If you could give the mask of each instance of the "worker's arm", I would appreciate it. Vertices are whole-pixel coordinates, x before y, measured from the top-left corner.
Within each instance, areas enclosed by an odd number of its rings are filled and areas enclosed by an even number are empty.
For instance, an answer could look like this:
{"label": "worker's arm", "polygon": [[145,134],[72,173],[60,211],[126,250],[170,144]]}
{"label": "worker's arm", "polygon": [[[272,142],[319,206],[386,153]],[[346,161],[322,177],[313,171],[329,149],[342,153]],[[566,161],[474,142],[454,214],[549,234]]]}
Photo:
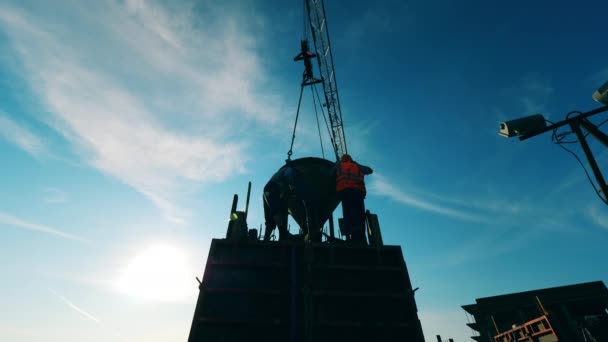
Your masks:
{"label": "worker's arm", "polygon": [[368,175],[373,173],[373,169],[370,168],[370,167],[363,165],[357,163],[357,164],[359,167],[359,168],[364,175]]}
{"label": "worker's arm", "polygon": [[335,175],[337,171],[340,166],[340,162],[338,162],[340,161],[336,162],[332,168],[330,169],[329,174],[331,175]]}

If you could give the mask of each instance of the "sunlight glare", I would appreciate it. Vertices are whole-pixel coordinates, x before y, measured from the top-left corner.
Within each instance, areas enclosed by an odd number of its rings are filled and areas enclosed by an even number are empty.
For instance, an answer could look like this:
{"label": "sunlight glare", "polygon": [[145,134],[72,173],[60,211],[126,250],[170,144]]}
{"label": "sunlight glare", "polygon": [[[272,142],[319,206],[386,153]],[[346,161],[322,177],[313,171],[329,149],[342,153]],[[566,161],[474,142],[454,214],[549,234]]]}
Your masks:
{"label": "sunlight glare", "polygon": [[196,287],[193,274],[189,268],[184,253],[172,246],[163,244],[157,244],[149,247],[131,259],[127,265],[120,274],[116,282],[116,286],[119,291],[134,297],[147,300],[174,301],[178,301],[186,299],[196,291]]}

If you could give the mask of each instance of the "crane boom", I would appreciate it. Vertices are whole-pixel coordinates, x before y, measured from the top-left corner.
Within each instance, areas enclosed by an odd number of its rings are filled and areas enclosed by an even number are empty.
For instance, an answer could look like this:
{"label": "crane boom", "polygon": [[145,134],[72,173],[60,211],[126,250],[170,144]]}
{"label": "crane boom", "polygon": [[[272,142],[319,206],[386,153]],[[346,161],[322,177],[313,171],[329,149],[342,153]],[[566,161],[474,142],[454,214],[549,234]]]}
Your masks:
{"label": "crane boom", "polygon": [[336,79],[329,35],[325,13],[324,0],[304,0],[306,5],[307,12],[318,62],[319,70],[325,98],[325,105],[327,109],[332,131],[332,142],[337,159],[347,152],[346,141],[343,127],[343,123]]}

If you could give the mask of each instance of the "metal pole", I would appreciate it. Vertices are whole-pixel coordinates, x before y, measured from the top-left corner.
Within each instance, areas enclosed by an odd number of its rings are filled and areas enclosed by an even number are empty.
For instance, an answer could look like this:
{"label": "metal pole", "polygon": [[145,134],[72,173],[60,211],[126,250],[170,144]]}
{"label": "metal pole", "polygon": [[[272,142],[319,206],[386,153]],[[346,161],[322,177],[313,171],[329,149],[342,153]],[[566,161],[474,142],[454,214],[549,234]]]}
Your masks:
{"label": "metal pole", "polygon": [[588,160],[596,179],[603,194],[602,198],[606,200],[608,199],[608,186],[605,181],[597,163],[590,148],[582,131],[579,126],[581,120],[570,122],[571,128],[576,134],[579,141]]}
{"label": "metal pole", "polygon": [[246,202],[246,206],[244,215],[245,219],[247,218],[249,205],[250,201],[251,186],[251,182],[248,183],[248,188]]}
{"label": "metal pole", "polygon": [[598,129],[598,127],[585,118],[580,121],[580,125],[584,128],[593,136],[599,141],[607,147],[608,147],[608,135],[605,134]]}
{"label": "metal pole", "polygon": [[332,239],[332,242],[335,237],[335,231],[334,224],[333,213],[331,213],[329,219],[329,226],[331,241]]}
{"label": "metal pole", "polygon": [[564,120],[546,127],[540,130],[524,135],[519,137],[520,141],[522,141],[541,134],[572,123],[580,119],[583,119],[603,112],[608,111],[608,106],[603,106],[580,115],[569,119]]}

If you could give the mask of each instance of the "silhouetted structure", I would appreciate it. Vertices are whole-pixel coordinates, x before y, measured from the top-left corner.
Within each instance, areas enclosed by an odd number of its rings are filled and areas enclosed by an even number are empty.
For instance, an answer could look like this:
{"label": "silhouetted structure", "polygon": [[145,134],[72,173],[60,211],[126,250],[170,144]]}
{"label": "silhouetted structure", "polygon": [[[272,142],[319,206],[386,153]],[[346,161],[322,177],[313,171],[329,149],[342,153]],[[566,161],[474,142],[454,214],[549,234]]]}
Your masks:
{"label": "silhouetted structure", "polygon": [[475,322],[466,325],[479,332],[479,336],[473,336],[472,339],[481,342],[526,341],[566,341],[570,342],[597,341],[608,341],[608,290],[602,281],[592,282],[530,291],[476,299],[476,304],[462,305],[463,309],[474,317]]}
{"label": "silhouetted structure", "polygon": [[424,342],[422,331],[407,269],[400,246],[354,246],[346,244],[316,244],[299,241],[271,242],[244,240],[214,239],[211,245],[190,332],[188,342],[226,341],[305,342],[330,342],[341,341]]}

